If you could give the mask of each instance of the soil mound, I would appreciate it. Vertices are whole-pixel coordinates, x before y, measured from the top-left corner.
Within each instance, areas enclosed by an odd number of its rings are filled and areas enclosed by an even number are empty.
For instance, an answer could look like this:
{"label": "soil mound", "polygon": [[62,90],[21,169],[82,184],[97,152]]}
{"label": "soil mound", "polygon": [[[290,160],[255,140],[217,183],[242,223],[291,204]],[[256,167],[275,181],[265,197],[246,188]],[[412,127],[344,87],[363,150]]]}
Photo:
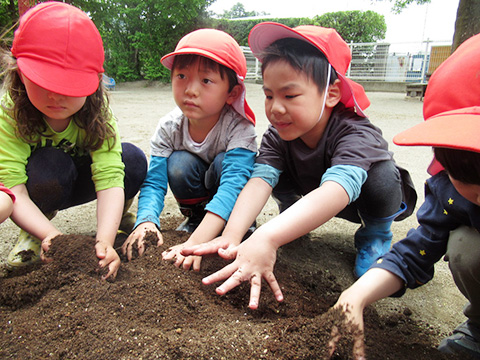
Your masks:
{"label": "soil mound", "polygon": [[[222,297],[215,294],[214,287],[201,285],[201,278],[225,266],[225,261],[215,256],[204,258],[201,272],[186,272],[161,259],[161,253],[168,247],[186,240],[188,234],[166,229],[164,233],[165,246],[148,246],[145,255],[130,262],[123,262],[116,280],[112,282],[102,281],[92,237],[78,235],[62,236],[54,239],[48,254],[54,261],[0,279],[0,358],[31,359],[279,359],[326,359],[332,325],[339,322],[343,315],[329,310],[339,296],[341,290],[332,275],[318,264],[315,269],[303,264],[304,255],[321,260],[322,244],[304,239],[279,253],[276,274],[284,292],[285,302],[278,304],[268,288],[263,289],[259,311],[248,310],[249,284],[244,284]],[[381,317],[370,307],[365,314],[367,355],[369,359],[449,359],[436,351],[438,335],[429,325],[415,323],[408,315],[408,309],[399,310],[388,317]],[[333,359],[351,359],[352,342],[349,333],[345,335]],[[173,219],[167,228],[174,230],[179,219]]]}

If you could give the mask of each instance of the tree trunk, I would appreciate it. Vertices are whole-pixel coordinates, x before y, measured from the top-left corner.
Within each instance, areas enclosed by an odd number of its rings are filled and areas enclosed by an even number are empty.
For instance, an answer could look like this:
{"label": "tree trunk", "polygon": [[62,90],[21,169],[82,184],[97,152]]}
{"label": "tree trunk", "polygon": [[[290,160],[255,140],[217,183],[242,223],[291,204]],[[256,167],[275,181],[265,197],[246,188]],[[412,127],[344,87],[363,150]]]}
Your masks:
{"label": "tree trunk", "polygon": [[18,7],[19,17],[21,17],[27,10],[35,5],[36,1],[34,0],[18,0]]}
{"label": "tree trunk", "polygon": [[455,25],[455,30],[452,47],[452,52],[462,43],[469,38],[474,35],[480,33],[480,0],[460,0],[459,3]]}

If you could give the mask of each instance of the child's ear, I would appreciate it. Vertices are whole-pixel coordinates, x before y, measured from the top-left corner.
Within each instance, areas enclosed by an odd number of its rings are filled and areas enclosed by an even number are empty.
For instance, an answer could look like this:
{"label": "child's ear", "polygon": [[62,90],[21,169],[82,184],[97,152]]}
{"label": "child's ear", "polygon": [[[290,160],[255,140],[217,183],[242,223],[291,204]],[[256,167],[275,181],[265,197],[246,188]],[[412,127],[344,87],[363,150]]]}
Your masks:
{"label": "child's ear", "polygon": [[230,105],[241,95],[243,88],[242,90],[242,86],[237,84],[233,88],[230,92],[226,101],[227,104]]}
{"label": "child's ear", "polygon": [[341,93],[340,84],[340,80],[338,79],[336,80],[335,80],[333,84],[328,87],[328,92],[326,100],[326,106],[333,108],[334,107],[340,102],[342,94]]}

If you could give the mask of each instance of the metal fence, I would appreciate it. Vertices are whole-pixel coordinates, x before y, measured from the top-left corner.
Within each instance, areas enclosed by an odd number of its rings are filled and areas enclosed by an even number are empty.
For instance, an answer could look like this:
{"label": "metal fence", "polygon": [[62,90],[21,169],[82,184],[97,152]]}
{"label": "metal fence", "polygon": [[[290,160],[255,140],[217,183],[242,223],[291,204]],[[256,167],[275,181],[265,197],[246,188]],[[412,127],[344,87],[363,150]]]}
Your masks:
{"label": "metal fence", "polygon": [[[382,81],[389,82],[426,83],[429,77],[433,72],[451,53],[451,42],[445,41],[425,41],[421,43],[349,43],[352,55],[352,60],[349,68],[347,72],[347,76],[352,79],[358,81]],[[242,47],[247,60],[247,74],[246,78],[252,80],[261,80],[260,63],[253,55],[251,51],[248,47]]]}

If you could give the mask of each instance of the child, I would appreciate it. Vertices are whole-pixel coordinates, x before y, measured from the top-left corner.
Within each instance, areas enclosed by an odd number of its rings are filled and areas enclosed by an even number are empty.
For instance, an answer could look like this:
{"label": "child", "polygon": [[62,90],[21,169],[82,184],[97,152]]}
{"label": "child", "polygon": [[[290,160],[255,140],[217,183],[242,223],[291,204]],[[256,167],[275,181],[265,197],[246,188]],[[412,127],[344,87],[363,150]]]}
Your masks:
{"label": "child", "polygon": [[[369,104],[363,87],[344,77],[351,58],[349,48],[335,30],[314,26],[302,26],[292,29],[282,24],[267,22],[256,25],[250,33],[249,41],[253,54],[262,61],[266,114],[272,126],[264,134],[252,176],[239,197],[222,237],[202,248],[185,249],[182,253],[199,255],[218,250],[221,257],[237,259],[222,270],[204,279],[205,285],[230,277],[216,292],[222,295],[243,281],[251,281],[250,308],[257,309],[262,278],[266,279],[279,302],[284,298],[273,273],[277,248],[296,239],[320,226],[335,216],[362,224],[355,236],[357,255],[354,272],[358,276],[362,275],[376,258],[388,251],[392,237],[390,229],[393,220],[403,218],[413,211],[416,195],[407,172],[398,169],[379,130],[362,113]],[[271,193],[276,199],[281,213],[255,231],[247,240],[237,247],[248,226],[257,217]],[[406,206],[402,201],[406,194],[410,200]]]}
{"label": "child", "polygon": [[[405,238],[394,245],[391,251],[380,259],[359,279],[348,289],[343,292],[335,306],[348,309],[347,316],[363,330],[363,309],[370,304],[388,296],[401,296],[407,288],[416,288],[428,282],[434,276],[434,264],[445,255],[456,285],[469,302],[463,310],[467,320],[455,329],[452,335],[441,342],[438,348],[441,352],[480,358],[480,234],[480,135],[480,35],[475,35],[463,43],[431,76],[424,100],[424,117],[426,121],[397,135],[393,141],[399,145],[420,145],[433,147],[435,158],[428,171],[432,176],[425,184],[425,200],[417,213],[419,227],[410,231]],[[360,356],[364,356],[363,335],[359,337],[355,351]]]}
{"label": "child", "polygon": [[172,260],[177,267],[183,264],[184,269],[200,270],[201,258],[190,256],[186,259],[180,253],[181,248],[212,240],[221,233],[239,193],[249,178],[253,167],[257,149],[254,126],[255,118],[245,99],[245,86],[243,82],[246,72],[246,60],[240,47],[231,36],[221,31],[212,29],[201,29],[188,34],[179,41],[174,52],[168,54],[161,59],[162,64],[171,70],[173,96],[178,107],[161,119],[151,142],[151,157],[148,173],[140,193],[136,227],[121,249],[131,260],[133,244],[138,244],[140,256],[144,252],[143,239],[146,231],[157,232],[159,246],[163,243],[160,227],[159,217],[163,207],[168,183],[179,205],[180,211],[188,218],[176,229],[192,233],[185,243],[171,248],[162,254],[165,260]]}
{"label": "child", "polygon": [[1,183],[0,184],[0,223],[1,223],[7,219],[11,214],[13,210],[13,204],[15,200],[15,197],[13,193]]}
{"label": "child", "polygon": [[[7,263],[10,267],[18,267],[39,259],[39,252],[48,250],[51,239],[61,232],[49,221],[57,211],[88,202],[97,198],[97,219],[98,223],[96,253],[100,260],[99,265],[110,269],[105,277],[115,277],[120,264],[119,256],[112,247],[122,218],[122,209],[126,220],[130,219],[124,201],[128,205],[136,194],[146,174],[147,160],[142,151],[131,144],[121,144],[115,119],[108,106],[108,99],[101,84],[104,58],[104,51],[101,37],[95,25],[84,12],[68,4],[56,2],[46,2],[36,6],[23,15],[14,36],[11,52],[4,54],[5,72],[5,94],[1,100],[0,127],[0,180],[15,194],[16,200],[11,218],[22,229],[17,243],[8,256]],[[32,261],[24,261],[22,255],[26,251],[33,252]]]}

